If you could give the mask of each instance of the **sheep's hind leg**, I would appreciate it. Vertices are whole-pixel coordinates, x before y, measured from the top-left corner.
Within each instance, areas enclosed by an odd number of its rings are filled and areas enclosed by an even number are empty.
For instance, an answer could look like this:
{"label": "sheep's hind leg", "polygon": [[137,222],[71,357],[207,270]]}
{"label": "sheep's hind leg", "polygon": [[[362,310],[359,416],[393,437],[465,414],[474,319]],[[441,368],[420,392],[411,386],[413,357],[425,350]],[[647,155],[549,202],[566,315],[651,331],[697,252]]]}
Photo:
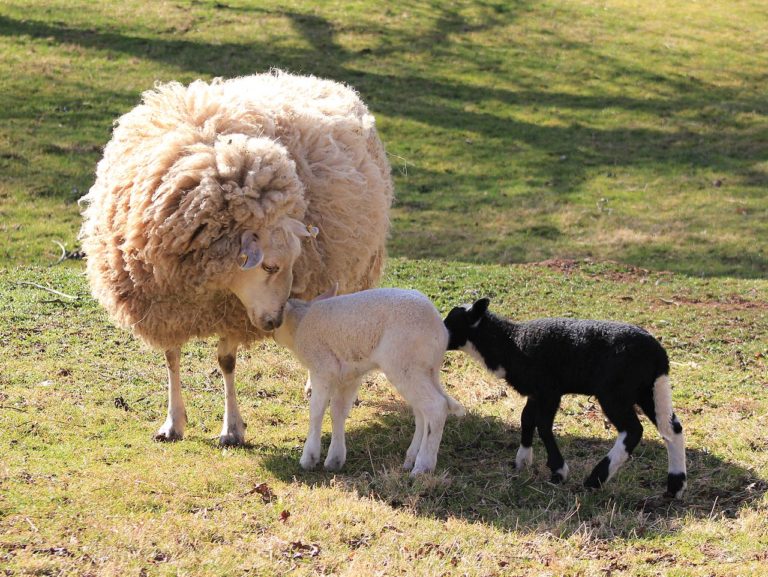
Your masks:
{"label": "sheep's hind leg", "polygon": [[599,400],[604,412],[608,419],[612,422],[619,432],[618,439],[606,457],[599,462],[584,482],[585,487],[598,488],[607,482],[627,460],[642,438],[643,428],[632,405],[626,405],[624,399],[613,401]]}
{"label": "sheep's hind leg", "polygon": [[332,392],[330,402],[330,408],[332,423],[332,436],[327,456],[324,463],[324,469],[331,471],[337,471],[342,468],[346,460],[345,427],[345,422],[356,399],[356,394],[360,384],[360,379],[348,379],[343,383],[339,383]]}
{"label": "sheep's hind leg", "polygon": [[322,422],[330,394],[330,390],[329,381],[324,378],[321,379],[311,374],[312,388],[312,394],[310,398],[310,417],[309,430],[300,461],[301,467],[306,470],[310,470],[314,468],[320,460],[321,444]]}
{"label": "sheep's hind leg", "polygon": [[218,442],[223,446],[239,446],[245,443],[245,424],[240,413],[236,397],[235,382],[235,372],[238,343],[226,338],[221,338],[218,344],[217,352],[218,362],[222,372],[224,381],[225,410],[222,429]]}
{"label": "sheep's hind leg", "polygon": [[166,363],[168,375],[168,408],[166,421],[154,436],[154,440],[163,442],[172,441],[177,441],[183,439],[184,432],[187,422],[187,417],[181,392],[180,369],[180,347],[165,350]]}

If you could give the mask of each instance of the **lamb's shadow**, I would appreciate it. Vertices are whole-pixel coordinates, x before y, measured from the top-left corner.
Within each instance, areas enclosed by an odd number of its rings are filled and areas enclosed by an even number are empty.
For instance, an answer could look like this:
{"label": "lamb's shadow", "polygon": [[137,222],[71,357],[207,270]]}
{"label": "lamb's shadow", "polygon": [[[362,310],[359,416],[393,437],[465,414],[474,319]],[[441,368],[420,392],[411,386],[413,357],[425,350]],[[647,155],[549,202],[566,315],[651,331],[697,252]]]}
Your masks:
{"label": "lamb's shadow", "polygon": [[[348,462],[341,473],[301,470],[298,463],[299,451],[286,452],[275,447],[253,447],[263,458],[263,465],[280,479],[315,486],[333,486],[387,503],[394,508],[405,508],[416,514],[440,518],[459,517],[474,522],[488,523],[505,530],[526,529],[550,531],[561,536],[588,529],[600,535],[633,537],[675,531],[683,525],[680,521],[685,517],[705,518],[736,517],[742,509],[756,507],[768,489],[768,483],[748,470],[701,450],[688,450],[689,486],[683,501],[664,498],[667,462],[666,449],[649,423],[641,444],[619,474],[599,491],[589,491],[582,486],[582,481],[591,469],[611,448],[613,440],[559,433],[558,441],[571,469],[571,476],[563,486],[550,484],[543,448],[537,438],[534,444],[534,465],[530,470],[516,472],[513,463],[520,431],[498,418],[469,414],[459,420],[450,418],[446,426],[435,475],[412,480],[399,468],[413,432],[412,417],[406,411],[389,412],[363,424],[355,424],[354,411],[347,427]],[[327,451],[330,435],[323,435],[323,450]]]}

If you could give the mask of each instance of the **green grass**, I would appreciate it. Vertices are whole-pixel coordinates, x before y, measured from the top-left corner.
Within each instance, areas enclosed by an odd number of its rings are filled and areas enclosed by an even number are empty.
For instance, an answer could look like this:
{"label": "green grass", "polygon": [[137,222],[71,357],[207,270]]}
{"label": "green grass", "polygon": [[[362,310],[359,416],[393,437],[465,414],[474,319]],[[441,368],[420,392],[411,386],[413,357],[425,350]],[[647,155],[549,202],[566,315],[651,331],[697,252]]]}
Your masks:
{"label": "green grass", "polygon": [[[768,108],[764,95],[768,8],[758,0],[717,3],[608,1],[339,3],[201,1],[108,3],[4,0],[0,5],[0,483],[0,575],[639,575],[758,575],[764,572],[768,542],[768,281]],[[663,500],[666,453],[650,423],[632,461],[602,492],[584,492],[579,481],[614,442],[593,399],[572,397],[563,403],[556,431],[573,476],[563,487],[550,486],[539,441],[533,470],[518,475],[510,468],[519,438],[520,398],[462,354],[449,353],[443,375],[447,387],[470,411],[464,419],[449,419],[436,474],[412,482],[398,470],[413,431],[410,414],[381,376],[369,377],[348,425],[349,460],[342,474],[306,473],[297,466],[308,417],[301,368],[286,352],[267,342],[241,354],[237,380],[250,445],[225,451],[216,446],[224,406],[212,342],[192,343],[183,351],[182,374],[190,421],[184,442],[160,446],[150,440],[165,414],[165,373],[160,356],[113,327],[89,296],[81,262],[58,261],[57,241],[74,251],[80,219],[75,201],[87,190],[114,118],[133,107],[152,82],[250,74],[272,66],[344,80],[357,88],[375,114],[393,166],[397,192],[386,285],[420,288],[445,312],[455,304],[489,294],[497,311],[519,319],[556,315],[621,319],[644,325],[662,339],[672,358],[675,404],[687,435],[691,490],[680,504]],[[24,284],[39,283],[79,297],[73,301]],[[265,497],[253,490],[262,482],[271,489]]]}

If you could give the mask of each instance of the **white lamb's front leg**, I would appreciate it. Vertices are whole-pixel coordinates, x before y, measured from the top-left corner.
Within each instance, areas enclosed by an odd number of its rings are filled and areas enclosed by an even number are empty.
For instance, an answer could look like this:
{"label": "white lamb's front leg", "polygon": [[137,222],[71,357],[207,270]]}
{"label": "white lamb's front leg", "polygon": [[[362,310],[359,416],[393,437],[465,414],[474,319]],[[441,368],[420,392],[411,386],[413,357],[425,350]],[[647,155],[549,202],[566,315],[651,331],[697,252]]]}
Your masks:
{"label": "white lamb's front leg", "polygon": [[357,390],[360,384],[359,380],[350,380],[344,383],[339,383],[332,392],[330,404],[332,423],[332,435],[327,457],[324,464],[325,469],[331,471],[337,471],[342,468],[346,460],[345,427],[345,422],[355,401]]}
{"label": "white lamb's front leg", "polygon": [[243,445],[245,441],[245,424],[240,413],[236,398],[235,381],[235,371],[238,343],[222,337],[219,342],[217,352],[218,362],[222,372],[224,381],[225,410],[222,429],[219,440],[220,444],[224,446],[236,446]]}
{"label": "white lamb's front leg", "polygon": [[175,441],[183,439],[184,432],[187,422],[187,417],[181,392],[180,369],[180,347],[165,350],[165,354],[168,376],[168,408],[166,421],[163,425],[157,432],[153,438],[157,441]]}
{"label": "white lamb's front leg", "polygon": [[306,470],[313,469],[318,463],[320,459],[322,423],[324,414],[330,394],[330,388],[327,379],[319,379],[312,376],[312,394],[310,398],[310,418],[308,436],[305,443],[300,463],[301,467]]}

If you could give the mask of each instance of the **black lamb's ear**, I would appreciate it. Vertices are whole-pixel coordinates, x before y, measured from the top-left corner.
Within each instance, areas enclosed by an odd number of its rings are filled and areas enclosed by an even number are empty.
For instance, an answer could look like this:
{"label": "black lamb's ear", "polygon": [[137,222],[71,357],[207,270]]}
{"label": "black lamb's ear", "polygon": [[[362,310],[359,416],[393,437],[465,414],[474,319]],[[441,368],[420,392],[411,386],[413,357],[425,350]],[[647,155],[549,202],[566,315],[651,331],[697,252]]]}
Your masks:
{"label": "black lamb's ear", "polygon": [[476,301],[473,305],[472,310],[481,316],[486,312],[489,306],[490,302],[489,298],[483,298]]}

